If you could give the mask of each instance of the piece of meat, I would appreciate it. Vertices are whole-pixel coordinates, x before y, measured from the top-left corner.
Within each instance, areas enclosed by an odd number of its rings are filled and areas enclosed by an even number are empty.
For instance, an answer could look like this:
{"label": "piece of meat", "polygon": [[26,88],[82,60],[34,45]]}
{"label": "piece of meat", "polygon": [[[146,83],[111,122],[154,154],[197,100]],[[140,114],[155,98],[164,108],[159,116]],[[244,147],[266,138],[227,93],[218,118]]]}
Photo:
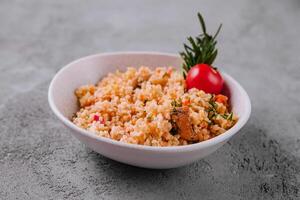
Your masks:
{"label": "piece of meat", "polygon": [[188,141],[199,141],[199,137],[197,133],[193,130],[192,125],[189,118],[189,109],[186,105],[185,107],[176,107],[171,113],[171,118],[173,122],[174,123],[175,123],[177,130],[178,130],[181,137],[182,138]]}

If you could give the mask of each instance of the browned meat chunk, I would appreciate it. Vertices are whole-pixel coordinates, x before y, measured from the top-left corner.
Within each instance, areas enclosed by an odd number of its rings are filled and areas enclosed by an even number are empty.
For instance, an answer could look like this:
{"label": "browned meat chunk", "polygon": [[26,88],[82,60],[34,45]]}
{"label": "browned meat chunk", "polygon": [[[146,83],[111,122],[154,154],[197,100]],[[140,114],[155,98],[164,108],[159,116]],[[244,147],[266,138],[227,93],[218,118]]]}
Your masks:
{"label": "browned meat chunk", "polygon": [[174,124],[179,132],[179,133],[181,137],[182,138],[188,141],[199,141],[199,137],[197,133],[193,130],[192,125],[189,118],[189,108],[187,107],[176,107],[171,113],[171,117],[172,121],[176,124]]}

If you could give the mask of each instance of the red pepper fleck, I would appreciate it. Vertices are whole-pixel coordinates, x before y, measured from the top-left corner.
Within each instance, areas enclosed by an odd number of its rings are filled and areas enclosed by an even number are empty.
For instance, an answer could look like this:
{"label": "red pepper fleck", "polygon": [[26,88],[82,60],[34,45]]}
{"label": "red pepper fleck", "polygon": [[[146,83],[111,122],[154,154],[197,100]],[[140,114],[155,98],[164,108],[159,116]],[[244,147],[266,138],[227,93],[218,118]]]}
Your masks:
{"label": "red pepper fleck", "polygon": [[187,106],[191,104],[190,100],[188,99],[184,99],[186,100],[182,101],[182,104],[185,106]]}
{"label": "red pepper fleck", "polygon": [[94,121],[99,121],[99,116],[98,115],[94,115]]}
{"label": "red pepper fleck", "polygon": [[105,120],[103,118],[100,122],[101,124],[105,124]]}

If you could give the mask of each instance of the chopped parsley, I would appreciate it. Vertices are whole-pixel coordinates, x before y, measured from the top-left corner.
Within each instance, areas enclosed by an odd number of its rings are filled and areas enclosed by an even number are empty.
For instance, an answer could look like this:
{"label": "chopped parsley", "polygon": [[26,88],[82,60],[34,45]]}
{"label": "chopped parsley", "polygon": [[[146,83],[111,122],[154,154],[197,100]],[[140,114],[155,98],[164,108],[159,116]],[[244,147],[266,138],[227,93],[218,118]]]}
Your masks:
{"label": "chopped parsley", "polygon": [[227,119],[230,120],[234,119],[233,118],[233,112],[231,112],[228,117]]}
{"label": "chopped parsley", "polygon": [[210,99],[209,102],[210,106],[208,110],[207,109],[208,114],[208,118],[211,120],[215,117],[217,116],[217,112],[216,110],[218,105],[215,103],[214,98],[214,96],[216,95],[212,94]]}
{"label": "chopped parsley", "polygon": [[226,113],[220,116],[227,120],[232,120],[233,118],[233,112],[229,113],[231,114],[226,114]]}
{"label": "chopped parsley", "polygon": [[171,103],[172,106],[175,107],[182,107],[182,101],[180,97],[178,100],[176,100],[174,99]]}

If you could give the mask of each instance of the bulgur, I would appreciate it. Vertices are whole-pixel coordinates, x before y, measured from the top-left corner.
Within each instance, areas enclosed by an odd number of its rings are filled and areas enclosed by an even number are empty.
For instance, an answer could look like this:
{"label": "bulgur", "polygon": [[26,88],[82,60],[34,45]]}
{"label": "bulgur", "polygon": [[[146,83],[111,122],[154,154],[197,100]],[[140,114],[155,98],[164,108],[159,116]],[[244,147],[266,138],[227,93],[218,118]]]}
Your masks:
{"label": "bulgur", "polygon": [[[152,146],[173,146],[184,145],[207,140],[223,133],[234,125],[238,119],[234,113],[230,112],[227,103],[227,98],[222,98],[224,101],[216,101],[216,96],[194,88],[187,91],[184,78],[181,74],[172,68],[161,67],[151,70],[147,67],[142,66],[138,69],[133,68],[129,68],[124,72],[117,71],[109,74],[105,77],[96,85],[86,85],[78,88],[75,93],[79,101],[80,109],[75,115],[72,120],[78,126],[94,133],[99,136],[110,138],[119,141],[128,143]],[[189,132],[183,133],[188,129],[181,127],[183,118],[179,117],[185,115],[185,121],[184,126],[189,128]],[[188,134],[193,134],[193,137],[189,139]],[[177,114],[181,111],[181,115]]]}

